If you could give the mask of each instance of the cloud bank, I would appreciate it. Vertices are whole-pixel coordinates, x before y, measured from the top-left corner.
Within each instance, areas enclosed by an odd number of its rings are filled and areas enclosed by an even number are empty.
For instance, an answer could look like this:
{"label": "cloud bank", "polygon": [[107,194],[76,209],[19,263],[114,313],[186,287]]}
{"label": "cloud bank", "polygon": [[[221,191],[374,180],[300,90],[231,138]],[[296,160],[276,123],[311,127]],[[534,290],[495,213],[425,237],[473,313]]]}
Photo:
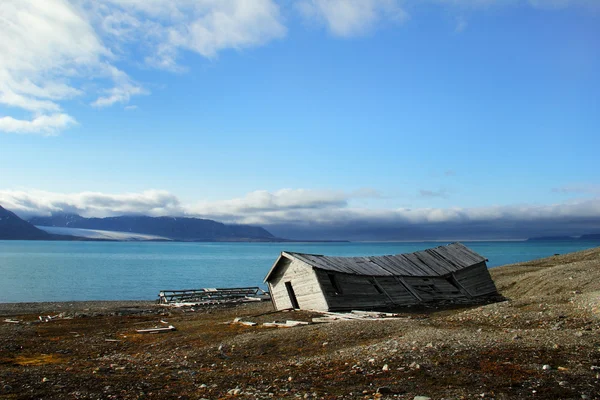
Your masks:
{"label": "cloud bank", "polygon": [[519,238],[544,235],[572,235],[600,232],[600,196],[563,203],[547,205],[517,205],[468,208],[424,208],[370,209],[351,206],[355,199],[379,197],[378,193],[366,189],[350,192],[327,190],[284,189],[275,192],[259,191],[252,192],[241,198],[191,204],[182,204],[176,196],[168,192],[152,190],[138,193],[120,194],[109,194],[93,192],[66,194],[41,191],[0,191],[0,205],[24,217],[62,212],[76,213],[88,217],[101,217],[121,215],[189,216],[213,219],[223,222],[262,225],[275,234],[284,237],[302,239],[399,240],[462,238],[476,239],[495,238]]}

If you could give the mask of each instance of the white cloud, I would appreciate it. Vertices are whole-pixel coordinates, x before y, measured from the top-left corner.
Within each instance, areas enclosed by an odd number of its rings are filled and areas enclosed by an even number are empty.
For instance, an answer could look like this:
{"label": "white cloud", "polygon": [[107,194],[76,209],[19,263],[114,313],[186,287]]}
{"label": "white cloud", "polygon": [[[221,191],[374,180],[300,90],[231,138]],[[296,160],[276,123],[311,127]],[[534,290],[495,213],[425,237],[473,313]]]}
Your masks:
{"label": "white cloud", "polygon": [[184,68],[177,63],[178,54],[182,50],[192,51],[208,58],[215,58],[218,52],[227,49],[241,49],[262,45],[272,40],[285,36],[286,32],[277,2],[270,0],[230,0],[226,1],[214,0],[153,0],[149,1],[127,0],[109,0],[111,7],[95,6],[94,10],[102,22],[101,28],[107,34],[124,41],[142,41],[151,51],[146,57],[146,62],[157,68],[180,71]]}
{"label": "white cloud", "polygon": [[[0,131],[11,133],[39,133],[54,134],[75,124],[75,118],[62,110],[64,102],[85,94],[80,87],[82,78],[108,80],[115,85],[115,96],[123,92],[118,99],[125,102],[132,94],[139,94],[142,90],[124,73],[110,63],[115,58],[110,50],[105,46],[77,1],[55,0],[40,1],[32,0],[4,0],[0,5],[0,55],[0,105],[6,106],[7,110],[18,109],[32,112],[30,119],[17,119],[9,115],[1,116]],[[110,102],[110,97],[102,100],[105,104]]]}
{"label": "white cloud", "polygon": [[306,19],[310,21],[319,21],[325,23],[332,34],[342,37],[349,37],[362,35],[373,29],[376,25],[382,21],[402,22],[407,18],[408,14],[401,8],[396,0],[300,0],[297,4],[297,8]]}
{"label": "white cloud", "polygon": [[60,193],[36,190],[0,190],[0,205],[22,216],[41,215],[49,215],[54,212],[61,212],[76,213],[88,217],[102,217],[129,214],[141,214],[154,216],[175,215],[180,215],[183,211],[176,196],[165,191],[151,190],[138,193],[110,194],[95,192],[67,193]]}
{"label": "white cloud", "polygon": [[368,190],[349,192],[329,190],[283,189],[275,192],[261,191],[252,192],[241,198],[193,204],[181,204],[177,196],[165,191],[150,190],[138,193],[114,194],[87,192],[66,194],[35,190],[0,190],[0,205],[22,216],[47,215],[53,212],[70,212],[89,217],[100,217],[130,214],[139,214],[155,216],[190,216],[208,218],[229,223],[257,224],[266,226],[286,224],[301,226],[326,226],[355,225],[408,226],[438,224],[489,224],[491,230],[495,224],[529,221],[533,222],[600,218],[600,198],[596,197],[571,202],[547,205],[517,205],[464,208],[370,209],[351,206],[352,200],[361,197],[379,197],[378,193]]}
{"label": "white cloud", "polygon": [[0,131],[11,133],[20,133],[18,134],[32,133],[49,135],[53,135],[60,131],[76,124],[76,122],[73,117],[63,113],[58,113],[56,114],[36,116],[31,120],[23,120],[15,119],[9,116],[0,118]]}
{"label": "white cloud", "polygon": [[148,94],[149,92],[141,87],[137,86],[128,83],[118,87],[116,87],[106,90],[106,95],[100,97],[92,103],[92,106],[97,107],[105,107],[110,106],[116,103],[126,103],[130,100],[131,96],[135,95]]}
{"label": "white cloud", "polygon": [[[214,58],[219,51],[230,48],[239,49],[261,45],[271,40],[285,35],[286,29],[282,24],[278,5],[272,0],[230,0],[107,0],[103,2],[88,0],[3,0],[0,5],[0,106],[4,106],[0,131],[27,133],[57,133],[75,123],[75,118],[63,110],[67,102],[75,97],[94,96],[90,104],[98,109],[119,103],[126,104],[133,96],[149,94],[147,90],[116,65],[128,59],[131,45],[143,53],[148,61],[157,67],[175,70],[184,69],[176,63],[178,54],[182,49],[196,52],[205,57]],[[30,119],[18,119],[11,114],[15,111],[20,114],[24,111],[32,113]]]}

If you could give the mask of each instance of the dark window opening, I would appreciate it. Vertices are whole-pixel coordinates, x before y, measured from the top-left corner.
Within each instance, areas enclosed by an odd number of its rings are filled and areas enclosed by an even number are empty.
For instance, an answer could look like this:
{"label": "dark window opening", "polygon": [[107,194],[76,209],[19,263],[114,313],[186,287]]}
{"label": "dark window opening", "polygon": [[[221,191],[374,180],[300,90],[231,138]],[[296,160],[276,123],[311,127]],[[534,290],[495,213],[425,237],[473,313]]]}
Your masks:
{"label": "dark window opening", "polygon": [[342,291],[340,286],[334,274],[328,274],[328,277],[331,284],[335,292],[335,294],[342,294]]}

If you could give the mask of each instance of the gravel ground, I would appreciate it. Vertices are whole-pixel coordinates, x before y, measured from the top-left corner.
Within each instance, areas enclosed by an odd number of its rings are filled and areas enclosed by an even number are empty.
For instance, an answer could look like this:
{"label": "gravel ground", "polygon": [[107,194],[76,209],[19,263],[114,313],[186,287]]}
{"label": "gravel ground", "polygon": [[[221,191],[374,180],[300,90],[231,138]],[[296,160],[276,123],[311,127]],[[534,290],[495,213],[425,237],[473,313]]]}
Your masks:
{"label": "gravel ground", "polygon": [[[148,302],[100,302],[0,304],[0,393],[0,399],[117,399],[316,398],[415,399],[417,395],[437,399],[523,399],[600,399],[600,248],[531,262],[496,268],[491,271],[499,290],[510,300],[471,308],[406,310],[396,320],[344,321],[287,328],[266,328],[261,322],[296,320],[309,321],[318,314],[302,311],[272,313],[271,303],[254,303],[235,306],[188,309],[170,309]],[[174,325],[178,330],[160,334],[137,334],[135,329]],[[253,327],[230,323],[237,317],[260,324]],[[40,321],[39,316],[57,316],[48,322]],[[2,322],[5,318],[19,322]]]}

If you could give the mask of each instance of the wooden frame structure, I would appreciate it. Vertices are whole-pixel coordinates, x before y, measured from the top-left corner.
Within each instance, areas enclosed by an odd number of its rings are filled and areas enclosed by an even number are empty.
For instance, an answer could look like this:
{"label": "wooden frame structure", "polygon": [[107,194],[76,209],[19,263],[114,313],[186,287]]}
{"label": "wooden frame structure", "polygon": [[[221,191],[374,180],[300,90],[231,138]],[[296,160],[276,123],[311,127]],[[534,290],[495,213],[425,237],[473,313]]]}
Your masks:
{"label": "wooden frame structure", "polygon": [[213,304],[259,300],[268,300],[270,295],[258,287],[242,287],[240,288],[207,288],[197,289],[175,290],[163,290],[159,292],[159,297],[158,302],[161,304],[184,303],[205,304]]}

